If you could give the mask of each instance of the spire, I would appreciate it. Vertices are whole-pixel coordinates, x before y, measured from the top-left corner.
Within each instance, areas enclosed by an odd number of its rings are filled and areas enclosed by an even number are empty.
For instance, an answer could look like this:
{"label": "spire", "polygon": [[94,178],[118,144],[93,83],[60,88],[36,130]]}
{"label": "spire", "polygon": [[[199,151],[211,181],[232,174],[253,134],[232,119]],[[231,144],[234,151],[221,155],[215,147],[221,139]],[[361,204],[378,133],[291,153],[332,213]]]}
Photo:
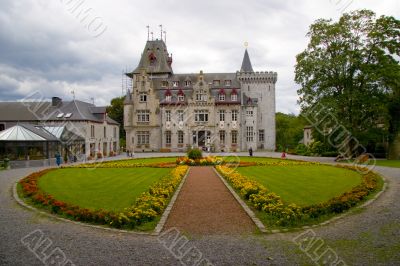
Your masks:
{"label": "spire", "polygon": [[246,48],[243,59],[242,64],[240,71],[243,72],[254,72],[252,66],[249,55],[247,49],[248,48]]}

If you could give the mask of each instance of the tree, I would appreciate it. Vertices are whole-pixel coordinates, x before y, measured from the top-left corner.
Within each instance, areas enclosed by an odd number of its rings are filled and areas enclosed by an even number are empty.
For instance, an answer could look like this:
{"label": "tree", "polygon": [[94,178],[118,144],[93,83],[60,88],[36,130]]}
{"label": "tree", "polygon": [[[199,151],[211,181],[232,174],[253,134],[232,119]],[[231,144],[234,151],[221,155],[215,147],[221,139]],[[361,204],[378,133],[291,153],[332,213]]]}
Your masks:
{"label": "tree", "polygon": [[295,148],[300,140],[303,138],[303,129],[306,123],[302,117],[296,116],[292,114],[286,114],[278,112],[276,115],[276,143],[279,151],[286,148]]}
{"label": "tree", "polygon": [[296,57],[297,61],[295,68],[295,81],[302,86],[298,91],[300,97],[299,102],[304,113],[320,119],[329,113],[331,118],[329,123],[317,125],[320,121],[313,123],[314,127],[320,126],[319,131],[332,129],[332,123],[337,122],[347,130],[352,137],[346,144],[346,150],[347,156],[354,152],[358,141],[365,144],[377,137],[376,131],[380,137],[389,126],[390,118],[388,114],[388,95],[392,92],[400,77],[398,58],[400,49],[399,40],[400,21],[392,17],[382,16],[376,19],[374,12],[367,10],[360,10],[342,15],[337,23],[330,20],[320,19],[311,25],[307,35],[310,39],[308,47]]}
{"label": "tree", "polygon": [[120,128],[119,129],[120,133],[120,137],[121,139],[125,139],[124,124],[124,104],[123,104],[125,97],[123,96],[121,97],[117,97],[112,99],[111,101],[111,105],[107,107],[107,112],[108,116],[120,124]]}

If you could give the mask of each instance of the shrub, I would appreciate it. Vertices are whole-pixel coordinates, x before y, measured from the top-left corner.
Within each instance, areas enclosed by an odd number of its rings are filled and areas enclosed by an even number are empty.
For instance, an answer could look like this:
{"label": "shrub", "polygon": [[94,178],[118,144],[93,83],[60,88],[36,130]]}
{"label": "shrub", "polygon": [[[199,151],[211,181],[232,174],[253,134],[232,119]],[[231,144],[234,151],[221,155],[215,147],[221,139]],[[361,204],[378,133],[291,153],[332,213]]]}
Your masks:
{"label": "shrub", "polygon": [[305,145],[301,143],[296,147],[295,153],[301,155],[306,155],[307,152],[308,154],[308,147]]}
{"label": "shrub", "polygon": [[192,149],[190,149],[187,153],[188,158],[194,160],[198,160],[202,158],[202,151],[200,149],[196,148]]}
{"label": "shrub", "polygon": [[328,152],[324,152],[320,155],[323,157],[336,157],[340,154],[336,151],[326,151]]}

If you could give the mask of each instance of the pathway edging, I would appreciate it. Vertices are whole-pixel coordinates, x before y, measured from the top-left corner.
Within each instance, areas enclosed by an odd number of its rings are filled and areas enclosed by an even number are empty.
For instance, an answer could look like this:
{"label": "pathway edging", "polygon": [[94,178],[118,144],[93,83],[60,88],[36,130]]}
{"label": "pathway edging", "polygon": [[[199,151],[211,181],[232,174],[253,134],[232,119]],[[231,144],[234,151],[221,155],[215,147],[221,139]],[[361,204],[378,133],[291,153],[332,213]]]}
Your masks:
{"label": "pathway edging", "polygon": [[261,232],[265,233],[268,231],[267,230],[262,222],[258,219],[254,213],[247,205],[237,194],[233,189],[221,175],[216,170],[214,166],[213,169],[214,171],[228,189],[230,192],[238,202],[245,211],[247,215],[251,218],[254,223],[258,228]]}
{"label": "pathway edging", "polygon": [[174,204],[183,186],[190,171],[190,166],[185,175],[181,181],[180,184],[176,190],[167,207],[164,211],[164,212],[152,235],[159,235],[162,230],[163,229],[171,211]]}

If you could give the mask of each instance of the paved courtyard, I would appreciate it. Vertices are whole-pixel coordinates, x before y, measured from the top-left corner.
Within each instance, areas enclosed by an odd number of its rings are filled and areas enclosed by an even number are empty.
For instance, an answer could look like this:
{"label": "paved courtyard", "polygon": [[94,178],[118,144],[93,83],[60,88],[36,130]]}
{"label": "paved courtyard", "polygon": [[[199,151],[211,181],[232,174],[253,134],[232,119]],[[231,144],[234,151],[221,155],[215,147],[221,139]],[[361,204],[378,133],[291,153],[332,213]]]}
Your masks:
{"label": "paved courtyard", "polygon": [[[44,216],[19,206],[12,197],[12,185],[22,177],[32,172],[39,170],[39,168],[27,168],[4,171],[0,171],[0,265],[43,265],[39,258],[21,243],[21,239],[28,234],[39,229],[51,242],[51,247],[42,253],[48,254],[54,248],[59,247],[75,265],[181,265],[179,260],[175,256],[177,251],[170,251],[161,244],[156,236],[147,236],[123,233],[87,227],[80,225],[61,221]],[[339,257],[349,265],[400,265],[400,169],[396,168],[376,167],[376,171],[385,176],[388,182],[388,189],[377,200],[367,207],[331,224],[313,229],[316,236],[324,241],[325,246],[334,250]],[[242,235],[238,236],[220,235],[188,236],[187,246],[196,247],[202,254],[206,258],[215,265],[313,265],[312,260],[291,241],[303,232],[292,232],[283,234],[263,235]],[[165,156],[176,154],[137,154],[136,157]],[[280,153],[256,153],[255,156],[264,156],[279,157]],[[309,160],[315,160],[327,162],[332,162],[332,158],[305,158]],[[289,156],[289,158],[304,158]]]}

